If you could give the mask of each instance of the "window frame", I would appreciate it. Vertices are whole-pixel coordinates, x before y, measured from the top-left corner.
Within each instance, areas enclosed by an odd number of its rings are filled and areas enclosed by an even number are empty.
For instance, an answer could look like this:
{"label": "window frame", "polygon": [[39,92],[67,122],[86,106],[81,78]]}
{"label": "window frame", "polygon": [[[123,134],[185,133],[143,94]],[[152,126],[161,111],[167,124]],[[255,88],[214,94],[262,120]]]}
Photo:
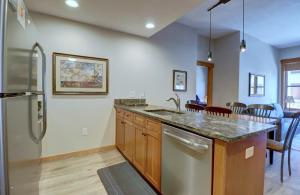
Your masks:
{"label": "window frame", "polygon": [[[261,97],[265,96],[265,84],[266,78],[265,80],[265,75],[251,73],[250,71],[249,76],[249,89],[248,96],[251,97]],[[258,83],[258,77],[262,77],[263,79],[263,84],[264,85],[260,86],[256,83]],[[258,89],[263,89],[263,93],[261,94],[259,94],[257,93]],[[252,77],[253,75],[254,79],[254,86],[251,85]],[[253,89],[253,94],[251,93],[251,89]]]}
{"label": "window frame", "polygon": [[[299,85],[288,85],[288,80],[287,82],[288,77],[287,75],[288,71],[294,71],[292,70],[294,69],[289,69],[287,71],[287,66],[289,66],[291,64],[300,63],[300,56],[299,58],[285,59],[281,60],[281,82],[280,80],[281,86],[281,103],[283,110],[287,110],[287,104],[285,100],[286,99],[287,91],[289,87],[300,87],[300,83]],[[291,108],[291,110],[298,111],[300,111],[300,109]],[[294,70],[299,70],[300,70],[300,67],[299,68],[295,68]]]}

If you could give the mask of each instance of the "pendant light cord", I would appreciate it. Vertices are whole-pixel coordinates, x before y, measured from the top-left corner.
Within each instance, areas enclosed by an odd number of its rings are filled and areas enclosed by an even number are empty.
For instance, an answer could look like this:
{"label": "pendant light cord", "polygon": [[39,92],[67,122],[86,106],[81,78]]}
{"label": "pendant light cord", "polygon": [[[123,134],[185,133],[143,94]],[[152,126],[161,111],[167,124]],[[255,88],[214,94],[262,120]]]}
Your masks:
{"label": "pendant light cord", "polygon": [[210,32],[209,45],[209,52],[211,52],[211,22],[212,24],[211,20],[211,16],[212,14],[210,10]]}
{"label": "pendant light cord", "polygon": [[244,30],[245,16],[244,17],[245,14],[245,5],[244,1],[246,0],[243,0],[243,41],[244,39]]}

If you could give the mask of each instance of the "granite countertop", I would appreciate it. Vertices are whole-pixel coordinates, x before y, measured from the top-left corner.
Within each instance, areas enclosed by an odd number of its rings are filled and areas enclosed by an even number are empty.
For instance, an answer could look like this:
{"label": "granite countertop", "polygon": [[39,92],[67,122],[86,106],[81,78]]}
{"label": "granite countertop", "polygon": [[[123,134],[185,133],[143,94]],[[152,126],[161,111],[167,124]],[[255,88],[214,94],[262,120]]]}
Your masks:
{"label": "granite countertop", "polygon": [[156,106],[149,105],[145,106],[130,106],[119,104],[115,104],[115,108],[119,108],[149,117],[160,121],[166,124],[170,124],[172,125],[197,134],[214,139],[218,139],[227,142],[233,142],[241,140],[253,135],[255,135],[273,130],[277,127],[274,125],[239,119],[235,119],[223,117],[215,116],[208,115],[204,113],[184,112],[184,114],[160,115],[153,113],[145,111],[145,110],[166,109],[170,110],[169,108],[165,108]]}

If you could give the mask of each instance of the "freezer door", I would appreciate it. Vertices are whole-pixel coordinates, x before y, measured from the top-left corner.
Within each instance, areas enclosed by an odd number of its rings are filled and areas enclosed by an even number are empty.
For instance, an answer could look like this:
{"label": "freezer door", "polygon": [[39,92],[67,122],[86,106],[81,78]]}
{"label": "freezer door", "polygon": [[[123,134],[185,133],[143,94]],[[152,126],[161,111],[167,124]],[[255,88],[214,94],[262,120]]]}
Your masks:
{"label": "freezer door", "polygon": [[6,162],[7,178],[8,182],[6,186],[9,191],[9,195],[39,195],[39,189],[38,184],[40,176],[40,167],[41,145],[37,140],[40,135],[40,131],[38,127],[38,111],[37,96],[19,96],[17,97],[5,98],[1,100],[2,106],[2,112],[6,137],[6,153],[7,158]]}
{"label": "freezer door", "polygon": [[36,50],[32,50],[33,46],[37,40],[37,32],[36,28],[29,15],[25,8],[25,21],[24,26],[17,16],[17,3],[12,3],[20,1],[8,1],[6,19],[6,24],[4,32],[5,33],[4,42],[4,62],[1,66],[1,72],[2,76],[1,85],[1,93],[17,93],[24,92],[28,91],[31,84],[31,91],[36,91],[37,81],[37,65],[39,56]]}

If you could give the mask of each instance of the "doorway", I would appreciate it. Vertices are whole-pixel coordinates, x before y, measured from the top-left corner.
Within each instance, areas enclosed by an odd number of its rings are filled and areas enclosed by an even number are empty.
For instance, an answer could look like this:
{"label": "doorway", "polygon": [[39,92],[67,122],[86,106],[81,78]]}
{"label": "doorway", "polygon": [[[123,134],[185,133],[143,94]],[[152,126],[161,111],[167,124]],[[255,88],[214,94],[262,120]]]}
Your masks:
{"label": "doorway", "polygon": [[197,65],[196,80],[197,81],[196,86],[196,93],[200,100],[200,102],[206,102],[208,106],[212,106],[212,102],[213,78],[213,72],[214,64],[212,63],[207,62],[203,61],[197,61]]}

